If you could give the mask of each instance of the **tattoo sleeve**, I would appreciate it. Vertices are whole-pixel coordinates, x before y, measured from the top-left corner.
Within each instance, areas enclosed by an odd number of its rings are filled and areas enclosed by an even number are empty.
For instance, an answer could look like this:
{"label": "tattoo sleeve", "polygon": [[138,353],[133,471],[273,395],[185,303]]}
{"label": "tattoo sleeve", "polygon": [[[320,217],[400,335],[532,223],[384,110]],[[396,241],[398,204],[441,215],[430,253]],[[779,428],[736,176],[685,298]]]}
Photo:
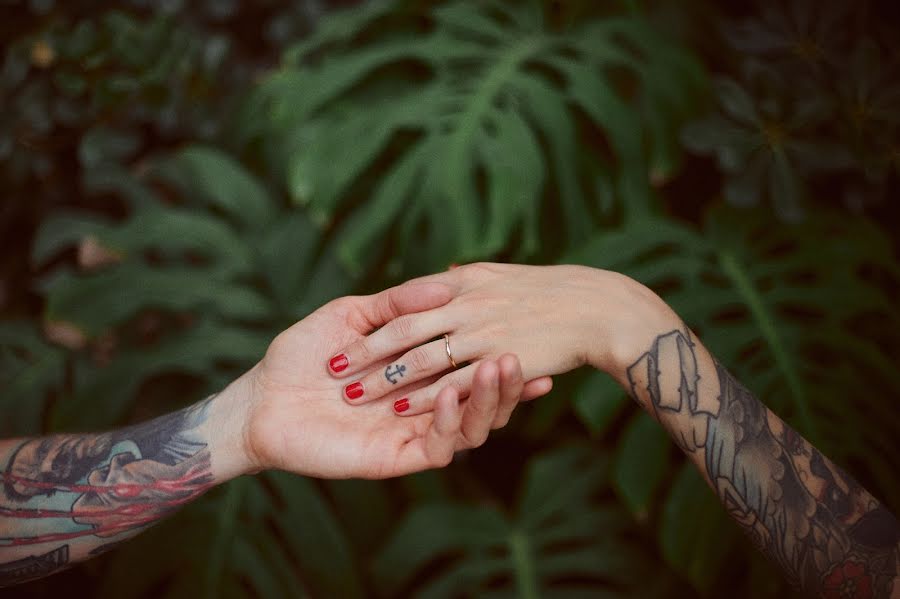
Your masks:
{"label": "tattoo sleeve", "polygon": [[754,544],[782,569],[791,583],[810,597],[834,598],[900,597],[900,525],[895,517],[876,499],[758,401],[693,339],[690,331],[675,330],[658,336],[650,348],[627,369],[631,395],[657,418],[700,469],[730,514],[750,537]]}
{"label": "tattoo sleeve", "polygon": [[198,430],[206,419],[211,398],[194,406],[140,425],[102,434],[58,435],[0,444],[0,588],[50,574],[74,562],[96,554],[99,549],[135,534],[198,496],[213,484],[209,451]]}

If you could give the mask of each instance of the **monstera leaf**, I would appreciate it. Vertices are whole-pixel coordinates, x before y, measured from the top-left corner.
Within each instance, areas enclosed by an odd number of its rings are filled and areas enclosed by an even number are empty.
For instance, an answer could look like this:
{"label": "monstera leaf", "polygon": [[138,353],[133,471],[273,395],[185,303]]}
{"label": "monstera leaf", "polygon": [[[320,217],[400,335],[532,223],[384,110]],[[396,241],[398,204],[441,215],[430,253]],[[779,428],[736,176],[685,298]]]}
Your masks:
{"label": "monstera leaf", "polygon": [[[156,161],[144,179],[131,176],[125,187],[128,198],[139,198],[122,222],[83,213],[60,213],[44,222],[31,254],[36,268],[49,263],[64,250],[77,247],[79,268],[63,266],[53,269],[43,282],[46,327],[73,348],[95,350],[73,354],[74,386],[53,409],[51,424],[54,428],[71,429],[113,425],[123,417],[141,386],[155,376],[179,372],[200,378],[206,391],[215,392],[259,358],[274,335],[326,301],[347,292],[354,282],[339,268],[335,254],[326,247],[322,233],[303,213],[279,203],[253,175],[226,154],[204,146],[193,146]],[[181,200],[177,205],[166,203],[160,188]],[[111,347],[101,359],[97,358],[97,347]]]}
{"label": "monstera leaf", "polygon": [[[711,213],[703,233],[670,221],[649,219],[617,232],[600,235],[571,258],[576,262],[623,272],[657,290],[712,351],[751,391],[839,463],[852,464],[852,470],[885,499],[897,501],[899,489],[892,482],[899,465],[893,448],[900,433],[900,418],[893,406],[900,396],[895,370],[900,349],[899,320],[890,293],[900,279],[889,242],[876,226],[861,220],[849,220],[823,214],[801,226],[774,225],[758,213],[724,208]],[[733,528],[702,528],[703,541],[684,541],[677,522],[686,506],[714,504],[714,500],[699,478],[681,476],[672,491],[659,493],[660,477],[627,477],[627,470],[640,469],[651,472],[667,459],[669,445],[656,443],[652,427],[631,426],[618,450],[616,481],[625,501],[640,520],[655,512],[654,497],[670,506],[663,514],[663,552],[678,570],[686,573],[700,590],[710,586],[709,569],[691,566],[720,558]],[[592,380],[578,396],[579,412],[590,425],[607,426],[607,413],[620,408],[622,394]],[[609,402],[611,407],[597,408],[589,404]],[[633,451],[635,434],[642,452]]]}
{"label": "monstera leaf", "polygon": [[272,473],[256,477],[244,477],[231,482],[213,496],[187,508],[170,522],[132,541],[115,555],[99,590],[98,597],[134,596],[136,589],[147,590],[166,585],[166,596],[174,599],[193,597],[298,597],[302,596],[365,597],[359,569],[344,531],[327,499],[311,480],[282,473]]}
{"label": "monstera leaf", "polygon": [[0,321],[0,387],[3,391],[0,395],[0,412],[3,416],[0,426],[0,438],[26,435],[42,428],[42,413],[49,393],[59,390],[65,374],[65,354],[63,350],[50,344],[32,323],[21,321]]}
{"label": "monstera leaf", "polygon": [[[442,4],[423,17],[429,23],[428,32],[415,31],[415,18],[390,27],[381,9],[367,8],[336,17],[320,36],[289,53],[289,64],[261,86],[255,105],[267,108],[274,134],[282,139],[276,162],[295,201],[309,205],[318,223],[337,221],[341,231],[340,257],[358,270],[372,258],[373,247],[392,248],[393,266],[421,270],[445,267],[450,261],[489,256],[507,248],[520,257],[537,253],[548,213],[565,227],[567,240],[584,240],[596,215],[614,204],[606,189],[632,214],[643,214],[651,206],[649,175],[666,176],[676,159],[673,130],[690,110],[692,93],[702,82],[701,71],[682,49],[669,43],[637,17],[595,17],[566,32],[553,31],[534,4],[466,1]],[[339,27],[345,19],[349,32]],[[555,226],[553,240],[561,239]],[[383,26],[389,34],[375,32]]]}
{"label": "monstera leaf", "polygon": [[[620,507],[602,499],[600,494],[607,480],[608,463],[597,448],[577,445],[564,447],[535,459],[529,466],[515,512],[509,515],[494,507],[443,503],[425,505],[413,510],[399,526],[376,560],[374,570],[380,590],[387,595],[397,595],[416,578],[417,597],[487,596],[507,596],[515,588],[519,597],[631,596],[648,560],[626,536],[627,521]],[[654,584],[641,584],[641,596],[654,596]],[[655,584],[665,585],[666,571],[656,573]]]}

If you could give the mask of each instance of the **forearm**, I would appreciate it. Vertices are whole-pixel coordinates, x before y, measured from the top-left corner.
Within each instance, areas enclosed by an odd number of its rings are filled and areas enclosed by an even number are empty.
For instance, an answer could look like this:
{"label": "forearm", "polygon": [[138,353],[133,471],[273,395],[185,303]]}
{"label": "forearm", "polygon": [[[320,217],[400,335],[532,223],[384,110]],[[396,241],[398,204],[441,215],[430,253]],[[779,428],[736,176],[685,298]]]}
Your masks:
{"label": "forearm", "polygon": [[201,495],[208,489],[246,471],[239,414],[245,393],[241,378],[223,392],[188,408],[135,426],[100,434],[65,434],[0,442],[0,588],[47,575],[78,561],[87,559],[134,535]]}
{"label": "forearm", "polygon": [[702,473],[729,512],[762,551],[783,569],[788,579],[809,596],[838,596],[837,589],[870,587],[873,593],[848,596],[899,597],[898,560],[900,556],[900,526],[894,516],[865,490],[756,399],[716,361],[689,330],[668,310],[654,306],[645,320],[654,323],[632,339],[631,348],[619,352],[620,363],[609,370],[647,412],[659,420]]}

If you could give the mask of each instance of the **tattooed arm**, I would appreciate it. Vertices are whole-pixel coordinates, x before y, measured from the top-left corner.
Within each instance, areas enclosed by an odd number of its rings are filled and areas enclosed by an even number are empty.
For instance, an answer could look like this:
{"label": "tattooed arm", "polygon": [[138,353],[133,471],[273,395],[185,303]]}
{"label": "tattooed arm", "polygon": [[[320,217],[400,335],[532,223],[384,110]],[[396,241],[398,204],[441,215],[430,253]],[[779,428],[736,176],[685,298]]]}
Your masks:
{"label": "tattooed arm", "polygon": [[[198,496],[214,484],[228,477],[228,464],[222,459],[217,460],[218,471],[213,468],[211,455],[226,456],[239,447],[233,435],[226,432],[221,407],[227,403],[236,386],[220,395],[180,411],[140,425],[102,434],[61,435],[0,442],[0,587],[53,573],[70,563],[90,557],[142,530]],[[224,434],[212,434],[219,427]]]}
{"label": "tattooed arm", "polygon": [[546,379],[525,383],[516,356],[506,355],[482,363],[474,374],[470,399],[461,405],[455,388],[443,389],[434,412],[414,418],[397,418],[389,407],[373,404],[359,411],[336,398],[342,387],[329,377],[322,363],[341,346],[402,315],[439,306],[449,300],[449,288],[440,284],[405,285],[371,296],[336,299],[276,337],[262,361],[218,395],[189,408],[146,423],[107,433],[60,435],[0,442],[0,587],[47,575],[73,562],[87,558],[133,536],[216,485],[239,475],[275,468],[311,476],[334,478],[385,478],[448,464],[455,451],[483,444],[498,412],[509,413],[521,397],[534,398],[550,390]]}
{"label": "tattooed arm", "polygon": [[704,475],[729,513],[755,541],[756,545],[783,569],[790,581],[812,597],[899,597],[900,526],[888,510],[743,388],[709,353],[659,297],[633,280],[616,273],[575,266],[542,267],[498,264],[473,264],[423,279],[447,283],[456,291],[452,303],[405,319],[402,327],[385,327],[341,350],[351,366],[334,376],[353,376],[381,356],[396,356],[412,346],[396,363],[411,366],[398,383],[385,384],[381,373],[360,379],[369,392],[357,401],[377,400],[381,392],[420,379],[436,380],[432,385],[408,393],[403,415],[430,411],[438,388],[449,383],[466,388],[465,368],[440,376],[448,367],[443,341],[415,346],[442,333],[449,333],[456,362],[475,362],[513,349],[519,355],[526,378],[559,373],[587,364],[610,373],[649,412],[663,424]]}
{"label": "tattooed arm", "polygon": [[791,583],[811,597],[900,597],[900,526],[894,516],[870,494],[762,404],[714,359],[680,322],[677,328],[658,335],[629,367],[620,371],[624,383],[638,403],[664,425],[705,477],[728,511],[760,550],[782,569]]}

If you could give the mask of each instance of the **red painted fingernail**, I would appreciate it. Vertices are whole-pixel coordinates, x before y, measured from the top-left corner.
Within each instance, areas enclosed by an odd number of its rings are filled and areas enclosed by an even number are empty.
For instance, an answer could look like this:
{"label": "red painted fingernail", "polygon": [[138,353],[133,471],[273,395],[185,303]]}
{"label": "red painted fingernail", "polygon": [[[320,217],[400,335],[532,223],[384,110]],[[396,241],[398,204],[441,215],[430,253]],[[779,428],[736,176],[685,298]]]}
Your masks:
{"label": "red painted fingernail", "polygon": [[455,263],[452,263],[448,266],[448,270],[451,270],[459,267],[459,264]]}
{"label": "red painted fingernail", "polygon": [[364,392],[362,384],[359,382],[354,382],[346,387],[344,391],[346,395],[349,399],[357,399],[362,396]]}
{"label": "red painted fingernail", "polygon": [[396,401],[393,406],[395,411],[399,413],[405,412],[409,407],[409,402],[408,398],[403,398]]}
{"label": "red painted fingernail", "polygon": [[349,363],[347,356],[344,354],[339,354],[331,359],[329,363],[330,369],[334,372],[340,372],[344,370],[348,367]]}

